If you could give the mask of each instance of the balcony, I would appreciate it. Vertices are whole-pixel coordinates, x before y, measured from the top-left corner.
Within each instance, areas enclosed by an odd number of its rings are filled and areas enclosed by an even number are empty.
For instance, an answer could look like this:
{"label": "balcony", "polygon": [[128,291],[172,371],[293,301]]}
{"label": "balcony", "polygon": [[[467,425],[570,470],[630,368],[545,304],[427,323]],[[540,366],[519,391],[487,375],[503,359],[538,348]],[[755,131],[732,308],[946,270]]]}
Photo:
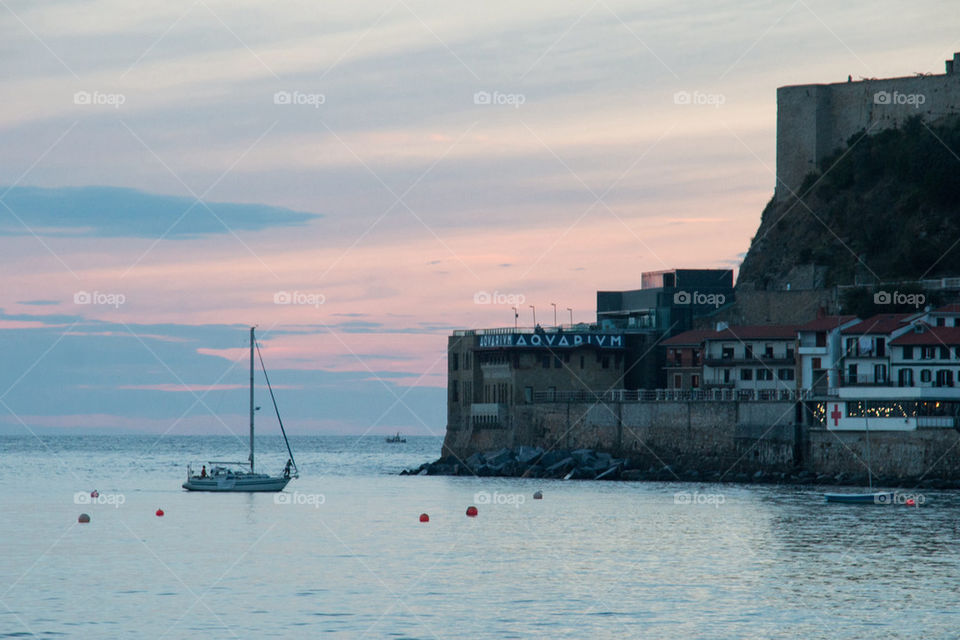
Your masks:
{"label": "balcony", "polygon": [[743,365],[766,366],[791,366],[795,364],[795,358],[793,355],[787,356],[759,356],[755,355],[747,358],[743,357],[726,358],[720,357],[707,357],[703,360],[705,365],[717,367]]}
{"label": "balcony", "polygon": [[498,429],[503,429],[507,428],[508,422],[508,408],[506,404],[496,403],[475,403],[471,405],[471,423],[475,428]]}
{"label": "balcony", "polygon": [[827,346],[800,346],[798,349],[798,354],[802,355],[823,356],[828,355],[828,351],[829,351]]}

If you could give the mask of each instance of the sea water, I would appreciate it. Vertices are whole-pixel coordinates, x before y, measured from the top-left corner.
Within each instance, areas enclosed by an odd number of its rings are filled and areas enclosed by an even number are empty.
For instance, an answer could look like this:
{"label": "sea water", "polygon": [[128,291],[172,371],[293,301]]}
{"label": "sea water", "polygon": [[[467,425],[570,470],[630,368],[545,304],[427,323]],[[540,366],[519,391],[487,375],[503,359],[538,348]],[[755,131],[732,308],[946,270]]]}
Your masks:
{"label": "sea water", "polygon": [[[398,472],[439,456],[440,439],[411,437],[406,444],[387,444],[382,437],[296,437],[291,440],[301,474],[282,494],[208,494],[182,491],[186,462],[246,458],[245,443],[228,437],[89,436],[0,436],[0,637],[75,638],[301,638],[952,638],[960,636],[958,530],[960,498],[949,492],[919,492],[920,507],[825,504],[819,488],[728,484],[605,482],[456,477],[400,477]],[[258,467],[279,473],[287,457],[277,438],[258,438]],[[465,517],[469,505],[478,506],[478,517]],[[78,514],[89,513],[92,522],[78,524]]]}

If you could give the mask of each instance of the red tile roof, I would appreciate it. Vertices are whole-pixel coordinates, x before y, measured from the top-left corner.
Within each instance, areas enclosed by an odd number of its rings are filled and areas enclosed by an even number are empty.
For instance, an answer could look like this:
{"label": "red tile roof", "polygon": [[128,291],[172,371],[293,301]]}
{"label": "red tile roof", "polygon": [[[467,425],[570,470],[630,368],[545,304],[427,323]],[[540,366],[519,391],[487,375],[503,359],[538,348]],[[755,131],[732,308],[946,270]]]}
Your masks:
{"label": "red tile roof", "polygon": [[715,332],[706,338],[712,340],[723,340],[770,339],[791,339],[796,338],[797,330],[797,325],[747,325],[743,326],[732,326],[719,332]]}
{"label": "red tile roof", "polygon": [[910,331],[896,338],[889,343],[892,345],[919,345],[952,346],[960,345],[960,327],[931,327],[927,325],[919,325],[925,328],[922,332]]}
{"label": "red tile roof", "polygon": [[857,319],[856,315],[829,315],[817,319],[798,327],[798,331],[829,331]]}
{"label": "red tile roof", "polygon": [[660,343],[666,346],[677,346],[700,345],[706,337],[716,333],[714,330],[689,330],[676,335]]}
{"label": "red tile roof", "polygon": [[842,334],[849,335],[888,334],[897,329],[903,327],[906,319],[912,314],[901,313],[897,314],[878,314],[842,330]]}

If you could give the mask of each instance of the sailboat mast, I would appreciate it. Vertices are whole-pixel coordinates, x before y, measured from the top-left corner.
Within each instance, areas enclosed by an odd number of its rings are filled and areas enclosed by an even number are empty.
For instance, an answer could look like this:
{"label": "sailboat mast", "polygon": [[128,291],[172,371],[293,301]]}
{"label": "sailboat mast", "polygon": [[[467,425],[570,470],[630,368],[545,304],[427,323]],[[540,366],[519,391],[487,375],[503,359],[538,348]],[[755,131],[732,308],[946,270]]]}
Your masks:
{"label": "sailboat mast", "polygon": [[250,468],[252,474],[254,471],[254,414],[255,410],[254,403],[254,335],[254,327],[250,328],[250,378],[249,401],[250,437],[250,452],[249,456]]}

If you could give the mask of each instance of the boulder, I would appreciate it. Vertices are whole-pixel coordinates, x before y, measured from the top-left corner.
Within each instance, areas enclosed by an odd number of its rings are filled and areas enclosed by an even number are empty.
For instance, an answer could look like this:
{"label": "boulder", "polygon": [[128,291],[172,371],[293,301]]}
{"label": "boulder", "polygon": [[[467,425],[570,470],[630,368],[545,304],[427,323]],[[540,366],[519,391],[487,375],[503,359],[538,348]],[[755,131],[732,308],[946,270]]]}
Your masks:
{"label": "boulder", "polygon": [[524,464],[532,463],[545,452],[542,448],[538,447],[520,446],[516,452],[516,459],[519,463]]}
{"label": "boulder", "polygon": [[486,462],[494,466],[501,465],[508,461],[513,459],[513,455],[510,449],[506,448],[503,448],[493,452],[488,452],[484,454]]}

